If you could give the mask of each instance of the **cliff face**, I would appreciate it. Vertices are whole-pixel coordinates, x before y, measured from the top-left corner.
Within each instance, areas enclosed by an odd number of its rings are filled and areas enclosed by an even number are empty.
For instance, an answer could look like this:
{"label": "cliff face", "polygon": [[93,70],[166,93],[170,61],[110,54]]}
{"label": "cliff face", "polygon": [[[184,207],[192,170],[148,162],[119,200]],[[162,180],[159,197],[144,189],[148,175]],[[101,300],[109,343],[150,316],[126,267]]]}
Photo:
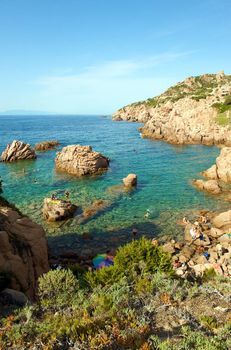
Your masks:
{"label": "cliff face", "polygon": [[30,299],[34,299],[38,277],[49,270],[48,259],[47,244],[44,231],[42,227],[34,223],[28,218],[23,216],[0,201],[0,279],[7,275],[7,287],[24,292]]}
{"label": "cliff face", "polygon": [[118,120],[137,121],[145,123],[141,131],[143,136],[155,139],[162,139],[170,143],[183,144],[199,143],[206,144],[231,144],[231,133],[230,129],[231,117],[231,75],[225,75],[222,71],[217,74],[207,74],[195,77],[190,77],[170,88],[165,92],[159,96],[124,107],[113,114],[113,120]]}

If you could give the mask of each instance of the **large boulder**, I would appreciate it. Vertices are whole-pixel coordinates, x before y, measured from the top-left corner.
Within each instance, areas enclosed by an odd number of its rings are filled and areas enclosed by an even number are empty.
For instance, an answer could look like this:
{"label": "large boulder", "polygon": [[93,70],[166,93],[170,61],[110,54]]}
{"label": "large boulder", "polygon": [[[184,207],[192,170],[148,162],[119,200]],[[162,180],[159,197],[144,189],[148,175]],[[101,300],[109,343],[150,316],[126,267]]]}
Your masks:
{"label": "large boulder", "polygon": [[77,208],[77,206],[73,204],[69,201],[65,200],[48,198],[44,198],[43,214],[44,218],[49,221],[52,222],[64,220],[72,217],[75,212]]}
{"label": "large boulder", "polygon": [[213,225],[217,228],[223,230],[225,228],[231,227],[231,210],[227,210],[229,211],[223,212],[215,216],[212,221]]}
{"label": "large boulder", "polygon": [[6,287],[21,291],[32,300],[35,296],[38,277],[49,270],[48,260],[47,243],[44,230],[41,226],[33,222],[29,218],[24,217],[14,210],[8,207],[0,206],[0,270],[2,276],[7,276],[8,281]]}
{"label": "large boulder", "polygon": [[229,147],[224,147],[223,149],[222,147],[219,157],[217,157],[216,162],[217,174],[218,178],[225,182],[231,182],[231,148]]}
{"label": "large boulder", "polygon": [[58,152],[55,161],[57,169],[72,174],[79,176],[96,174],[97,173],[108,168],[109,164],[109,159],[100,153],[93,151],[91,146],[71,145],[63,148],[61,152]]}
{"label": "large boulder", "polygon": [[59,147],[59,142],[55,140],[51,140],[49,141],[44,141],[36,144],[35,146],[35,150],[38,151],[43,151],[52,150],[56,148],[58,145]]}
{"label": "large boulder", "polygon": [[220,154],[216,159],[216,164],[215,164],[207,170],[202,173],[205,176],[211,179],[219,179],[227,183],[231,181],[231,147],[223,147],[221,150]]}
{"label": "large boulder", "polygon": [[21,141],[14,140],[12,143],[7,145],[6,149],[2,152],[1,159],[4,162],[11,162],[19,160],[34,159],[36,158],[36,154],[29,144],[26,144]]}

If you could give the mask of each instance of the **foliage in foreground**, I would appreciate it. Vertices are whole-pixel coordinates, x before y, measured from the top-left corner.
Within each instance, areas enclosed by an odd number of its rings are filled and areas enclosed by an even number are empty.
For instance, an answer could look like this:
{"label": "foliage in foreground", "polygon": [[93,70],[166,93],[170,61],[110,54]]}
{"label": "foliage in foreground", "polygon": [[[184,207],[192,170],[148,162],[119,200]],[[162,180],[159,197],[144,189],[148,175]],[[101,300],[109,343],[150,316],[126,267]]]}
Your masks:
{"label": "foliage in foreground", "polygon": [[150,240],[143,237],[139,240],[134,240],[130,243],[124,246],[119,248],[114,260],[114,265],[106,269],[101,269],[97,271],[87,273],[86,278],[91,287],[95,287],[99,285],[103,285],[104,286],[113,284],[114,282],[118,282],[122,278],[126,276],[128,280],[132,281],[136,280],[138,276],[142,273],[147,273],[164,272],[169,274],[173,273],[170,255],[162,250],[162,248],[157,246],[153,246]]}
{"label": "foliage in foreground", "polygon": [[[39,303],[35,305],[29,305],[9,316],[0,320],[0,349],[17,349],[56,350],[60,349],[79,350],[111,350],[135,349],[144,350],[228,350],[230,346],[231,319],[215,318],[211,316],[211,303],[209,298],[221,298],[223,304],[228,303],[229,285],[228,280],[215,277],[201,285],[191,283],[185,280],[177,279],[172,275],[167,256],[160,250],[150,245],[147,240],[143,239],[120,248],[116,260],[115,268],[118,273],[115,281],[104,279],[102,284],[102,275],[97,272],[94,276],[100,275],[99,285],[96,278],[92,278],[93,284],[82,286],[70,270],[53,270],[39,279]],[[200,307],[205,302],[208,307],[207,313],[201,318]],[[189,313],[190,305],[196,303],[197,307]],[[99,271],[109,272],[111,268],[105,268]],[[179,322],[170,329],[168,324]]]}

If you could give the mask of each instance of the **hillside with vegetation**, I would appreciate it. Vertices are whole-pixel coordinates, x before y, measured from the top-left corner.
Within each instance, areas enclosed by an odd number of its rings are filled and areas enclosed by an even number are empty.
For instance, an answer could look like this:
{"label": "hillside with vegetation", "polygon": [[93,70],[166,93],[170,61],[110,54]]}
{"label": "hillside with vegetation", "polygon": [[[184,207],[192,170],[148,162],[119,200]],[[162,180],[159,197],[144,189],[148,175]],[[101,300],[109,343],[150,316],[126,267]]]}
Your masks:
{"label": "hillside with vegetation", "polygon": [[145,123],[141,131],[143,136],[155,139],[162,139],[170,143],[183,144],[191,144],[195,143],[210,144],[231,144],[231,133],[230,129],[231,115],[231,75],[226,75],[222,71],[216,74],[206,74],[194,77],[190,77],[170,88],[160,95],[149,99],[126,106],[113,114],[113,120],[121,121],[122,120],[142,122]]}

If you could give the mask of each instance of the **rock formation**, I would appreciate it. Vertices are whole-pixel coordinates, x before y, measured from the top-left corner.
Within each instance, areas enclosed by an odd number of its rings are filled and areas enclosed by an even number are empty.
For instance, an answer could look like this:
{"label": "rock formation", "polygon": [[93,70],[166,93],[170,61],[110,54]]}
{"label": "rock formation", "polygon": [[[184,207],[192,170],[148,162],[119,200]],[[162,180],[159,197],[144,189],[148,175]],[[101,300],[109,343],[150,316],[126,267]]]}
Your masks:
{"label": "rock formation", "polygon": [[2,277],[6,275],[9,280],[7,287],[21,291],[27,295],[32,300],[35,296],[35,292],[37,285],[37,281],[38,277],[49,270],[48,259],[47,244],[44,231],[41,226],[36,224],[26,217],[24,217],[14,210],[8,207],[0,205],[0,269]]}
{"label": "rock formation", "polygon": [[64,220],[72,217],[75,212],[77,208],[78,207],[70,202],[70,201],[58,199],[45,198],[44,200],[43,213],[44,218],[48,221],[52,222]]}
{"label": "rock formation", "polygon": [[79,176],[96,174],[97,173],[108,168],[109,164],[109,159],[97,152],[93,151],[91,146],[69,145],[71,146],[64,147],[61,152],[58,152],[55,161],[57,169],[75,175]]}
{"label": "rock formation", "polygon": [[35,150],[38,151],[43,151],[52,150],[56,148],[56,147],[60,145],[58,141],[54,140],[49,140],[51,141],[44,141],[36,144],[35,146]]}
{"label": "rock formation", "polygon": [[224,147],[223,149],[222,147],[220,154],[217,158],[216,160],[216,164],[211,167],[206,171],[201,174],[204,174],[202,175],[211,179],[217,179],[221,180],[226,183],[231,182],[231,148],[229,147]]}
{"label": "rock formation", "polygon": [[123,178],[123,182],[125,186],[126,187],[130,188],[136,186],[137,184],[137,175],[135,174],[129,174],[127,177]]}
{"label": "rock formation", "polygon": [[3,152],[1,156],[1,160],[4,162],[11,162],[19,160],[34,159],[36,158],[36,156],[35,152],[31,147],[29,144],[26,144],[21,141],[14,140],[11,144],[9,144]]}
{"label": "rock formation", "polygon": [[[209,218],[203,223],[201,222],[199,216],[195,223],[188,222],[185,227],[184,234],[184,238],[183,242],[177,242],[173,240],[163,245],[163,250],[172,255],[174,269],[177,275],[181,277],[186,277],[189,275],[203,276],[206,270],[214,270],[217,274],[229,277],[231,276],[231,210],[220,214],[208,213]],[[191,233],[196,226],[199,231],[199,235],[194,238]]]}
{"label": "rock formation", "polygon": [[203,190],[209,192],[213,194],[218,194],[222,192],[222,190],[217,180],[210,180],[206,181],[199,179],[193,181],[193,185],[199,189],[199,190]]}
{"label": "rock formation", "polygon": [[231,76],[219,72],[217,75],[213,74],[207,74],[200,76],[188,78],[169,89],[159,96],[140,102],[129,105],[117,111],[113,116],[113,120],[118,120],[137,121],[145,123],[141,130],[142,136],[155,139],[161,139],[174,144],[222,144],[231,145],[231,132],[229,129],[231,114]]}

